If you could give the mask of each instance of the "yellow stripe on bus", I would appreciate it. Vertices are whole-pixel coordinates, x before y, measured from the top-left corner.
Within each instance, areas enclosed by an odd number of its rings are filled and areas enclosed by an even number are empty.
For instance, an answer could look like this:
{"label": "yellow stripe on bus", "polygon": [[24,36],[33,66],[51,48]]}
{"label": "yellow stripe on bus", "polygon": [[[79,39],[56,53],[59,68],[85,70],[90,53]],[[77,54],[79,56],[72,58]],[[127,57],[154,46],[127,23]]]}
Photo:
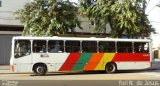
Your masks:
{"label": "yellow stripe on bus", "polygon": [[115,55],[115,53],[105,53],[100,61],[96,67],[95,70],[104,70],[105,68],[106,63],[111,62]]}

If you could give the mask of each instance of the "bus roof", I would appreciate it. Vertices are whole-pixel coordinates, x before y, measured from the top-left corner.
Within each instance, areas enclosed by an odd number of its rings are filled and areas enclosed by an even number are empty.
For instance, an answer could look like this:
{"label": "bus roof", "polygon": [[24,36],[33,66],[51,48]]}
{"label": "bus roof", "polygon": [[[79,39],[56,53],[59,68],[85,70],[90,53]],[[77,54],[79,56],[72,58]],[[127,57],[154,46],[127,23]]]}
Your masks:
{"label": "bus roof", "polygon": [[130,41],[137,42],[149,42],[152,40],[148,39],[129,39],[115,38],[101,38],[91,37],[87,38],[77,37],[60,37],[56,36],[50,37],[34,37],[20,36],[16,36],[12,38],[14,39],[13,40],[17,39],[28,40],[26,39],[33,40],[77,40],[82,41],[80,40],[89,41],[119,41],[132,42]]}

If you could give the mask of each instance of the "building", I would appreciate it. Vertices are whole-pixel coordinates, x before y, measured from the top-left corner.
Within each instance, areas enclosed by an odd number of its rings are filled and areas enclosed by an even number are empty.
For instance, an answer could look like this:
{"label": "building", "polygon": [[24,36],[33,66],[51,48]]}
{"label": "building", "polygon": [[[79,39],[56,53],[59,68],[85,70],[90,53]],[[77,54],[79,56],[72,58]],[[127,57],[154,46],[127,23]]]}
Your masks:
{"label": "building", "polygon": [[153,50],[152,50],[154,58],[156,59],[160,59],[160,34],[151,34],[150,38],[152,39],[152,46]]}
{"label": "building", "polygon": [[20,21],[16,19],[13,14],[16,10],[21,8],[23,7],[25,3],[29,2],[29,0],[0,0],[0,65],[5,64],[9,64],[10,55],[11,47],[11,40],[13,36],[16,36],[21,34],[23,29],[23,25],[19,22]]}

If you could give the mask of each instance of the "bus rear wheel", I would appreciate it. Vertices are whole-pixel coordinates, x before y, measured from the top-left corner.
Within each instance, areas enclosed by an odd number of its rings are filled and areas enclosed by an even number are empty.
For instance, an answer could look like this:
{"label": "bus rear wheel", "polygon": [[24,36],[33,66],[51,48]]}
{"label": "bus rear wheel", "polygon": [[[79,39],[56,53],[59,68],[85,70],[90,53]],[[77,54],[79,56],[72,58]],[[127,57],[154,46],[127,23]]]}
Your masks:
{"label": "bus rear wheel", "polygon": [[46,66],[41,64],[37,64],[39,65],[35,65],[35,67],[33,69],[34,74],[38,76],[42,76],[46,74],[47,70]]}
{"label": "bus rear wheel", "polygon": [[107,63],[105,68],[105,72],[108,73],[115,73],[117,71],[117,67],[116,64],[111,62],[112,63]]}

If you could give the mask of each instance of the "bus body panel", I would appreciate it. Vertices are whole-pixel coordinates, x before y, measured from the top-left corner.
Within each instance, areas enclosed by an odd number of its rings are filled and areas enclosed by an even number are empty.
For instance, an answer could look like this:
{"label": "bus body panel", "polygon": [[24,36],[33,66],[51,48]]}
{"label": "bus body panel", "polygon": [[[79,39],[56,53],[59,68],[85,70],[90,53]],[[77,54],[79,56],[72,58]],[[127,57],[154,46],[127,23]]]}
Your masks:
{"label": "bus body panel", "polygon": [[32,72],[32,64],[33,66],[32,61],[32,56],[30,55],[26,55],[28,56],[24,56],[20,58],[14,58],[13,60],[14,72]]}
{"label": "bus body panel", "polygon": [[[34,64],[39,63],[44,63],[47,65],[48,71],[48,72],[57,71],[86,71],[101,70],[105,70],[105,65],[109,62],[115,62],[118,70],[138,69],[143,69],[148,68],[151,66],[149,60],[149,59],[142,59],[146,57],[144,57],[143,53],[141,54],[134,54],[132,53],[128,54],[116,53],[55,53],[49,54],[48,52],[48,55],[44,53],[36,53],[32,54],[32,58],[31,59],[31,55],[21,58],[17,59],[14,59],[14,62],[17,64],[14,64],[16,70],[14,71],[17,72],[32,72],[32,68]],[[124,57],[122,56],[128,56],[135,60],[130,60],[130,58]],[[122,59],[117,59],[115,58],[124,58]],[[149,58],[150,57],[146,55],[147,58]],[[117,57],[117,56],[121,56],[122,57]],[[30,57],[30,61],[28,60]],[[41,56],[44,55],[43,57]],[[141,59],[139,59],[140,57]]]}
{"label": "bus body panel", "polygon": [[39,63],[43,63],[47,65],[48,69],[48,71],[58,71],[59,69],[63,64],[69,55],[69,53],[34,53],[32,57],[32,59],[34,64]]}
{"label": "bus body panel", "polygon": [[112,61],[115,62],[122,62],[120,61],[125,62],[126,62],[133,61],[131,62],[136,61],[150,61],[150,54],[148,53],[116,53]]}
{"label": "bus body panel", "polygon": [[[147,58],[149,58],[149,54],[140,53],[136,54],[138,53],[133,54],[135,53],[125,53],[127,54],[123,53],[124,54],[120,53],[71,53],[66,57],[62,57],[64,58],[63,61],[59,59],[59,61],[55,59],[55,61],[58,61],[58,63],[55,62],[52,64],[56,66],[59,62],[60,65],[56,67],[56,70],[54,71],[86,71],[101,70],[105,70],[105,65],[109,62],[115,62],[117,66],[118,71],[119,70],[126,69],[124,70],[129,69],[142,69],[149,68],[151,66],[150,63],[149,59]],[[122,59],[118,59],[116,58],[124,58]],[[117,57],[117,56],[121,56],[122,57]],[[64,56],[63,54],[62,56]],[[124,57],[125,56],[127,57]]]}
{"label": "bus body panel", "polygon": [[133,70],[142,69],[146,69],[150,67],[151,67],[151,63],[149,62],[142,62],[136,61],[138,62],[116,62],[117,68],[117,70]]}

